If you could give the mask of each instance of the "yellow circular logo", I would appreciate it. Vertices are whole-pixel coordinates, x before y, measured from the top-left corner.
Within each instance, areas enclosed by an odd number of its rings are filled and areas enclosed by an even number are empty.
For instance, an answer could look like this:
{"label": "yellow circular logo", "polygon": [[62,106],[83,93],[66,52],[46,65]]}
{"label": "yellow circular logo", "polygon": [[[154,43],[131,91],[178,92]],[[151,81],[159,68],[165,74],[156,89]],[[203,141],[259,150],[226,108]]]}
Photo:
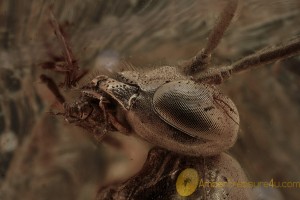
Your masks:
{"label": "yellow circular logo", "polygon": [[176,189],[179,195],[184,197],[189,196],[195,192],[198,186],[199,182],[199,177],[198,173],[195,169],[191,168],[187,168],[181,172],[177,178],[176,183]]}

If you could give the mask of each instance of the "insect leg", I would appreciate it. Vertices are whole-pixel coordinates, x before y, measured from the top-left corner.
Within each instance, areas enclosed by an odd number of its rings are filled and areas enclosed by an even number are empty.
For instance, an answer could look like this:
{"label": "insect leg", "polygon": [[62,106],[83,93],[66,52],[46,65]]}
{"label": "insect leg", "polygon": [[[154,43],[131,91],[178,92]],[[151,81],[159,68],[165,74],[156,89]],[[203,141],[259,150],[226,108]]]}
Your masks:
{"label": "insect leg", "polygon": [[48,88],[53,94],[56,98],[59,103],[62,104],[65,102],[65,98],[63,96],[60,92],[56,84],[53,80],[53,79],[43,74],[40,76],[40,80],[44,83],[45,83]]}
{"label": "insect leg", "polygon": [[184,72],[188,75],[193,75],[207,68],[210,61],[211,55],[214,49],[217,47],[225,32],[233,18],[237,8],[238,4],[238,0],[229,0],[227,4],[221,13],[208,39],[208,41],[205,48],[200,51],[184,68]]}
{"label": "insect leg", "polygon": [[54,32],[57,37],[59,41],[63,47],[64,61],[66,62],[65,69],[65,80],[63,84],[64,87],[69,89],[75,86],[78,82],[87,72],[85,71],[80,70],[77,62],[68,41],[67,40],[64,33],[62,28],[56,20],[52,12],[50,12],[50,23],[54,30]]}
{"label": "insect leg", "polygon": [[109,121],[119,132],[123,133],[128,134],[130,130],[119,122],[119,120],[115,117],[116,116],[108,112],[107,115]]}
{"label": "insect leg", "polygon": [[[99,106],[103,112],[103,115],[105,123],[105,127],[109,126],[108,125],[108,120],[106,108],[105,104],[110,102],[105,98],[106,97],[100,96],[99,99]],[[107,132],[107,128],[106,128],[102,131],[105,133]]]}
{"label": "insect leg", "polygon": [[[99,106],[103,112],[103,114],[104,120],[106,125],[104,126],[107,127],[110,122],[119,132],[124,133],[128,133],[130,129],[122,125],[116,117],[111,113],[110,113],[108,109],[107,111],[106,104],[110,103],[105,97],[101,96],[99,98]],[[106,128],[105,128],[104,132],[107,132]]]}

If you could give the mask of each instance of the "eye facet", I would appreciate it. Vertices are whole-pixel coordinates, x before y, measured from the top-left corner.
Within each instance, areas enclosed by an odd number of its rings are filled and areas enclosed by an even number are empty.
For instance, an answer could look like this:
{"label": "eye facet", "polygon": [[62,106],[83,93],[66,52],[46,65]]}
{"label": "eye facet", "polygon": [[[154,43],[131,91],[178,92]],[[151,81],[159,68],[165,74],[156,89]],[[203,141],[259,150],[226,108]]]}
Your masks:
{"label": "eye facet", "polygon": [[160,118],[172,126],[192,137],[204,139],[215,140],[217,135],[226,135],[229,131],[236,133],[238,129],[239,118],[237,110],[235,106],[231,100],[220,93],[214,88],[208,85],[200,84],[190,81],[185,80],[183,81],[174,81],[163,85],[156,91],[153,97],[153,108]]}

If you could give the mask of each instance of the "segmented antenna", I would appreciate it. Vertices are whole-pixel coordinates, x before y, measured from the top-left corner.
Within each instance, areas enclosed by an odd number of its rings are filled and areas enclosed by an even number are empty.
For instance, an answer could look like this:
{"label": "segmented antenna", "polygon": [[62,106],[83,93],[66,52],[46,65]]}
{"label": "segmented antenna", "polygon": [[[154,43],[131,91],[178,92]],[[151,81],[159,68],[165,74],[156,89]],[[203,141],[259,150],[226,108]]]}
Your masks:
{"label": "segmented antenna", "polygon": [[220,42],[225,32],[229,26],[234,16],[238,6],[238,0],[229,0],[229,1],[219,16],[217,21],[213,29],[212,30],[205,48],[200,51],[195,57],[184,66],[184,73],[188,75],[195,75],[200,72],[207,68],[210,61],[212,52],[213,52]]}

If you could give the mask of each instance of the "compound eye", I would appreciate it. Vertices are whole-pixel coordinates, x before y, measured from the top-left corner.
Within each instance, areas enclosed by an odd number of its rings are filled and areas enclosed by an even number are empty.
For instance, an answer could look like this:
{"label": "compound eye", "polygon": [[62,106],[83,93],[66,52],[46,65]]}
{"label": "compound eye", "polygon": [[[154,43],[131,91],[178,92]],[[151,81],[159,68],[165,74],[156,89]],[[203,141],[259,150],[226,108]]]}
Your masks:
{"label": "compound eye", "polygon": [[237,133],[239,125],[239,116],[236,107],[230,99],[221,94],[214,88],[208,85],[201,84],[190,81],[185,80],[181,81],[175,81],[165,84],[158,88],[153,97],[153,108],[160,118],[170,125],[192,137],[201,139],[216,140],[216,134],[219,140],[231,133]]}

